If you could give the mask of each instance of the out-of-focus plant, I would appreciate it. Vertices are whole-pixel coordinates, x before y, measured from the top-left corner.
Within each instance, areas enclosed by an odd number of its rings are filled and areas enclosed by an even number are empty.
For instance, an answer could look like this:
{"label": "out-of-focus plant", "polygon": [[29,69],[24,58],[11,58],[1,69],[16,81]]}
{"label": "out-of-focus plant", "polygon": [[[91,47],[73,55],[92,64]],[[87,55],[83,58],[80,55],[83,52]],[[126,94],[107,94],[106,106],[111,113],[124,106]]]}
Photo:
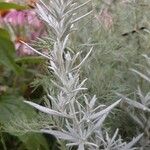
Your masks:
{"label": "out-of-focus plant", "polygon": [[1,24],[3,27],[7,27],[8,30],[11,34],[11,39],[14,41],[17,52],[17,53],[19,56],[28,55],[33,55],[33,52],[26,48],[21,44],[20,40],[27,42],[31,42],[32,40],[36,40],[36,38],[40,37],[44,33],[44,29],[45,29],[43,24],[42,23],[37,17],[33,9],[28,8],[28,10],[11,10],[4,15],[1,19]]}
{"label": "out-of-focus plant", "polygon": [[[39,71],[42,67],[41,62],[45,61],[44,59],[36,56],[28,49],[25,49],[19,40],[24,40],[30,42],[40,36],[41,34],[33,35],[37,33],[37,29],[42,34],[41,28],[38,28],[40,23],[35,14],[33,9],[27,10],[28,6],[19,5],[16,3],[10,2],[12,3],[0,2],[0,27],[1,25],[0,32],[0,149],[3,150],[11,149],[18,150],[22,150],[26,149],[31,150],[39,149],[40,150],[47,150],[52,147],[46,140],[46,138],[41,134],[30,133],[23,135],[17,135],[12,132],[8,132],[8,130],[3,131],[3,126],[7,127],[7,124],[10,124],[12,120],[18,118],[18,120],[24,116],[28,120],[32,119],[37,117],[36,112],[32,109],[29,108],[21,102],[26,99],[25,98],[29,100],[31,97],[40,103],[40,99],[42,96],[43,87],[37,87],[36,89],[31,86],[31,82],[34,80],[35,74],[40,77],[40,73]],[[45,27],[41,25],[43,31]],[[19,57],[23,55],[25,57]]]}
{"label": "out-of-focus plant", "polygon": [[0,29],[0,63],[1,63],[7,67],[8,68],[12,69],[14,72],[19,73],[20,69],[20,67],[16,64],[14,59],[15,57],[15,48],[12,41],[11,40],[9,33],[5,30],[1,28]]}
{"label": "out-of-focus plant", "polygon": [[[136,63],[146,65],[145,61],[143,61],[142,53],[149,55],[150,43],[149,44],[150,38],[150,25],[149,21],[150,7],[148,0],[140,1],[142,0],[100,0],[93,0],[94,13],[94,17],[87,17],[83,22],[79,22],[78,24],[80,28],[75,32],[71,36],[72,40],[71,45],[75,51],[81,50],[86,53],[87,47],[92,46],[94,47],[93,54],[83,66],[82,72],[83,76],[88,76],[88,80],[86,83],[89,93],[95,93],[99,101],[107,104],[120,97],[114,93],[124,93],[124,95],[130,95],[130,99],[134,99],[134,92],[138,85],[138,83],[144,93],[149,90],[149,86],[142,80],[134,76],[133,75],[129,68],[133,68],[137,69]],[[109,127],[113,128],[118,127],[123,139],[124,138],[130,138],[135,135],[134,123],[127,113],[123,111],[117,110],[110,118]],[[105,27],[106,23],[110,24],[109,28]],[[90,6],[87,6],[84,11],[90,8]]]}
{"label": "out-of-focus plant", "polygon": [[[140,141],[141,149],[139,150],[146,150],[150,148],[150,92],[146,93],[144,91],[144,94],[139,86],[138,89],[136,93],[136,100],[133,100],[129,98],[119,94],[119,95],[125,100],[123,101],[130,105],[127,106],[127,104],[125,108],[123,105],[123,107],[129,114],[132,119],[136,122],[137,126],[135,130],[138,132],[143,132],[144,134]],[[147,61],[148,67],[140,65],[140,68],[141,66],[143,71],[143,69],[146,70],[142,72],[135,69],[132,69],[130,70],[137,74],[142,78],[148,82],[149,85],[150,81],[150,59],[147,55],[143,55]]]}
{"label": "out-of-focus plant", "polygon": [[[62,145],[61,149],[67,149],[71,148],[75,146],[79,150],[86,150],[84,149],[93,150],[103,149],[106,150],[127,150],[134,149],[133,146],[140,139],[142,135],[139,136],[128,143],[124,142],[121,138],[117,139],[118,131],[116,131],[112,138],[109,137],[103,124],[110,111],[118,104],[119,104],[120,100],[107,107],[105,105],[97,104],[97,100],[96,96],[90,97],[88,93],[85,92],[86,88],[84,84],[87,79],[81,79],[80,74],[82,64],[86,61],[92,51],[92,47],[91,49],[84,58],[82,58],[80,63],[78,63],[79,59],[81,55],[81,51],[75,54],[67,50],[67,45],[69,48],[69,37],[74,29],[75,23],[77,22],[91,13],[91,11],[78,17],[77,12],[85,5],[91,3],[88,1],[79,5],[76,1],[72,0],[51,0],[48,4],[41,1],[37,6],[37,12],[39,15],[47,25],[52,35],[51,40],[53,47],[49,52],[49,54],[42,53],[31,47],[27,44],[23,42],[26,46],[35,52],[39,54],[48,60],[48,67],[49,71],[53,74],[55,78],[51,82],[55,88],[49,87],[48,90],[46,103],[46,107],[37,104],[29,101],[24,102],[34,107],[40,111],[48,114],[53,121],[53,124],[47,126],[47,127],[36,131],[38,132],[42,132],[54,135],[57,139],[62,139]],[[51,93],[52,89],[55,89],[55,93],[52,95]],[[63,143],[63,140],[68,141]],[[25,126],[23,129],[26,130]]]}

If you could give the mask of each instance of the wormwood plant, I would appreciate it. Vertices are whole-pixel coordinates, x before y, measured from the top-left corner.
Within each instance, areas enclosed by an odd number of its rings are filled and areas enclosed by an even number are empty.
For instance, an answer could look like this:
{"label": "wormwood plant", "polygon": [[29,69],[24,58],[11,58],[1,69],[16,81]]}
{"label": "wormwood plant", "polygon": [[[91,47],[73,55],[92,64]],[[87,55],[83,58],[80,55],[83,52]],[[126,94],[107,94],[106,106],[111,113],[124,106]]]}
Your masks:
{"label": "wormwood plant", "polygon": [[[116,92],[129,94],[136,88],[137,84],[134,77],[132,79],[132,74],[128,69],[134,67],[135,63],[140,63],[143,59],[141,58],[141,54],[148,54],[150,46],[149,45],[150,34],[148,33],[150,28],[149,23],[149,12],[150,8],[149,1],[147,0],[93,0],[95,11],[95,20],[93,17],[90,21],[90,17],[85,18],[84,21],[80,22],[80,27],[76,33],[76,44],[81,50],[81,48],[86,52],[86,47],[90,46],[94,46],[93,54],[88,61],[83,67],[85,76],[88,76],[87,86],[89,91],[96,93],[97,97],[102,101],[102,99],[104,103],[109,102],[117,98]],[[104,26],[108,24],[107,28]]]}
{"label": "wormwood plant", "polygon": [[[53,121],[53,123],[45,128],[41,128],[39,132],[47,133],[53,135],[58,139],[63,139],[60,141],[64,141],[65,149],[71,148],[75,146],[79,150],[120,150],[131,150],[134,144],[141,138],[142,134],[141,134],[128,143],[124,142],[121,137],[118,137],[118,129],[111,138],[108,133],[103,124],[110,111],[122,100],[119,100],[107,107],[105,105],[97,104],[97,100],[96,96],[90,97],[86,92],[86,88],[84,85],[87,79],[80,79],[80,70],[82,65],[87,59],[92,51],[92,47],[84,58],[78,63],[80,59],[81,51],[75,54],[65,48],[69,46],[69,36],[75,28],[75,23],[93,12],[91,11],[79,17],[78,16],[77,12],[82,9],[85,5],[90,4],[90,0],[82,4],[78,5],[77,1],[73,0],[50,0],[48,5],[41,1],[37,5],[37,13],[41,18],[47,25],[52,34],[51,41],[53,48],[49,52],[49,54],[42,53],[31,47],[25,43],[24,44],[40,55],[48,59],[48,66],[49,72],[53,74],[55,78],[51,81],[56,89],[56,94],[53,95],[49,92],[47,94],[48,99],[46,107],[37,104],[32,102],[26,101],[24,102],[26,103],[47,114],[48,114]],[[51,91],[51,87],[47,90]]]}
{"label": "wormwood plant", "polygon": [[[125,110],[129,113],[130,117],[134,120],[137,125],[136,130],[137,132],[141,132],[141,130],[144,134],[140,141],[141,149],[139,150],[148,150],[150,147],[150,92],[148,91],[147,93],[143,92],[140,86],[138,86],[138,90],[136,92],[136,100],[133,100],[129,98],[119,94],[121,97],[125,99],[125,101],[130,105],[127,107],[125,107]],[[148,66],[149,67],[140,65],[140,69],[141,68],[147,71],[144,72],[144,73],[135,69],[131,69],[131,71],[132,71],[140,76],[140,77],[148,82],[149,85],[150,81],[150,68],[149,70],[150,64],[150,59],[147,55],[143,55],[147,61]]]}

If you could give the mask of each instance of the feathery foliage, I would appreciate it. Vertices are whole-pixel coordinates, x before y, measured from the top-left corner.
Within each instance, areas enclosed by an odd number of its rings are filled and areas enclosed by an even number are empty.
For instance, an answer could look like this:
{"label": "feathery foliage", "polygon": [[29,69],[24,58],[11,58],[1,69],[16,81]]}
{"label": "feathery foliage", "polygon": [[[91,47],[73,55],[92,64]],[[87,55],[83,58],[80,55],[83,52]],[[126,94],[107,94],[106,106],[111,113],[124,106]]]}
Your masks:
{"label": "feathery foliage", "polygon": [[[52,43],[53,47],[49,54],[45,54],[40,52],[35,49],[24,43],[28,47],[38,54],[48,59],[48,68],[55,78],[50,82],[57,88],[55,96],[50,93],[46,93],[50,102],[47,107],[46,107],[27,101],[24,102],[47,114],[49,114],[55,123],[55,125],[49,126],[48,129],[44,128],[39,131],[53,135],[59,139],[67,140],[66,147],[70,147],[77,146],[79,150],[90,149],[88,150],[109,149],[123,149],[121,150],[130,149],[135,149],[131,147],[141,138],[142,134],[135,138],[129,143],[122,142],[121,138],[115,141],[118,132],[117,130],[112,138],[109,137],[107,132],[105,132],[103,123],[105,119],[109,113],[115,106],[119,104],[121,100],[119,100],[107,107],[104,105],[96,104],[98,99],[94,95],[91,99],[89,95],[85,90],[87,89],[84,84],[87,79],[81,79],[80,74],[81,66],[87,59],[92,51],[92,47],[85,57],[80,60],[82,61],[78,63],[81,53],[80,51],[75,54],[69,51],[65,51],[65,49],[69,43],[69,35],[74,31],[75,23],[92,13],[92,11],[87,12],[81,16],[78,16],[77,11],[81,8],[90,3],[90,0],[84,3],[79,5],[76,1],[72,0],[52,0],[47,4],[41,1],[37,5],[37,12],[44,22],[46,23],[52,34]],[[106,133],[106,137],[104,136]],[[51,89],[48,90],[51,91]]]}

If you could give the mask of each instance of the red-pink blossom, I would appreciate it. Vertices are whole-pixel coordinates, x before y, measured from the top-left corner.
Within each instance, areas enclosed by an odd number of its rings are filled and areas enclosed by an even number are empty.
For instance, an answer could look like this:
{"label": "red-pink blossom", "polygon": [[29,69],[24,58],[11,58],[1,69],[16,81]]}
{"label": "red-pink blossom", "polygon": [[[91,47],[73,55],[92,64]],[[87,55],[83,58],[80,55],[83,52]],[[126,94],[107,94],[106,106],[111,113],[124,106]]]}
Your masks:
{"label": "red-pink blossom", "polygon": [[32,10],[25,10],[21,11],[13,10],[11,11],[4,17],[4,21],[11,24],[12,25],[17,26],[15,25],[24,26],[26,24],[39,28],[37,27],[40,27],[42,23],[41,22],[37,17],[34,11]]}
{"label": "red-pink blossom", "polygon": [[3,18],[5,24],[10,24],[13,30],[14,29],[15,29],[14,33],[16,36],[16,37],[15,41],[14,41],[17,52],[18,55],[20,56],[29,55],[33,55],[33,52],[22,44],[18,39],[22,39],[24,42],[23,38],[24,39],[30,43],[31,40],[35,40],[36,38],[41,36],[42,35],[44,31],[44,27],[43,23],[39,20],[35,13],[34,9],[30,10],[21,10],[23,11],[12,10],[6,14]]}

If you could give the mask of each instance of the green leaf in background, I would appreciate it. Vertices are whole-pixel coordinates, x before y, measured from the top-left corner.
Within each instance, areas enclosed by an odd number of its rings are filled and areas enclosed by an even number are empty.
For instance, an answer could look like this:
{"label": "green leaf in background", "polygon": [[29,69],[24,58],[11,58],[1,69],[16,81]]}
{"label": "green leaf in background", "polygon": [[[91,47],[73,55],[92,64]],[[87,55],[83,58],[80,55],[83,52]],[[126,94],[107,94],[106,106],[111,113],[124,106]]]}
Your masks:
{"label": "green leaf in background", "polygon": [[25,56],[23,57],[17,57],[15,60],[16,63],[20,63],[31,64],[41,64],[45,62],[45,59],[43,57],[37,56]]}
{"label": "green leaf in background", "polygon": [[9,33],[5,30],[1,28],[0,29],[0,37],[8,39],[10,39],[10,37]]}
{"label": "green leaf in background", "polygon": [[[48,144],[45,137],[42,134],[29,132],[24,134],[16,134],[12,133],[14,132],[18,130],[18,129],[14,127],[14,131],[12,129],[11,133],[7,128],[8,125],[12,126],[13,120],[15,124],[16,119],[15,121],[16,118],[20,120],[20,121],[23,119],[22,116],[27,117],[25,118],[31,120],[37,116],[35,110],[30,107],[29,107],[24,103],[23,102],[24,98],[14,95],[1,95],[0,98],[0,123],[6,127],[5,132],[9,132],[9,134],[14,135],[14,136],[19,138],[20,142],[21,140],[23,144],[21,145],[22,147],[21,149],[18,147],[14,150],[24,150],[24,147],[26,147],[26,150],[49,150],[48,145]],[[7,145],[8,150],[9,149],[9,145]],[[8,139],[5,139],[5,143],[7,140]],[[19,121],[18,124],[20,123],[21,124]],[[18,126],[19,128],[19,125]]]}
{"label": "green leaf in background", "polygon": [[8,68],[12,70],[16,73],[18,74],[21,73],[21,68],[16,64],[14,58],[15,60],[15,49],[14,45],[11,40],[9,34],[6,30],[0,28],[0,64],[2,64],[6,66]]}
{"label": "green leaf in background", "polygon": [[25,145],[27,149],[28,150],[49,150],[49,148],[48,144],[46,140],[42,134],[34,133],[29,133],[25,134],[21,136],[19,136],[19,138]]}
{"label": "green leaf in background", "polygon": [[27,9],[27,7],[19,5],[14,3],[0,2],[0,10],[7,10],[11,9],[22,10]]}
{"label": "green leaf in background", "polygon": [[34,110],[29,107],[25,104],[23,102],[24,98],[16,95],[0,95],[0,122],[3,123],[7,123],[17,116],[19,117],[19,115],[24,114],[30,118],[34,117],[36,114]]}

